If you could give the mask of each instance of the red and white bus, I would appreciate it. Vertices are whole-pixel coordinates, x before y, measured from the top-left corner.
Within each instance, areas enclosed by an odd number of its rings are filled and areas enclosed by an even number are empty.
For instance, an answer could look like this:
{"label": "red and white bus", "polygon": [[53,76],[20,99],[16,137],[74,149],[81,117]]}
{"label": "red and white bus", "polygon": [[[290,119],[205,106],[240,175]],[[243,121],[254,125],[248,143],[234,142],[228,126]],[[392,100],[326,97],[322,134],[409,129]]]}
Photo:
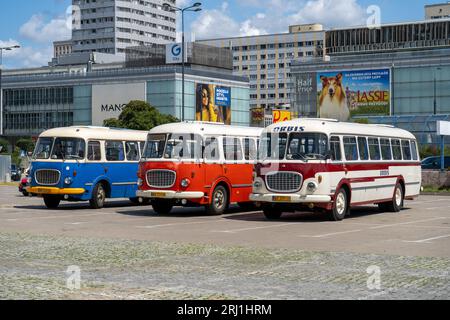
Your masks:
{"label": "red and white bus", "polygon": [[220,215],[227,209],[230,203],[237,203],[243,207],[251,204],[249,196],[252,191],[252,182],[253,168],[256,161],[258,140],[263,128],[252,128],[200,122],[185,122],[162,125],[152,129],[149,133],[139,169],[139,190],[136,197],[149,198],[156,213],[165,214],[170,212],[174,205],[191,206],[204,206],[208,214],[215,215]]}
{"label": "red and white bus", "polygon": [[349,123],[343,123],[336,120],[320,119],[298,119],[269,126],[262,132],[258,163],[255,167],[253,192],[249,199],[262,204],[265,216],[269,219],[277,219],[285,212],[292,212],[304,207],[328,211],[332,220],[339,221],[349,214],[350,207],[371,204],[378,204],[381,210],[397,212],[401,210],[405,199],[414,199],[419,195],[421,184],[421,167],[416,139],[410,132],[390,126]]}

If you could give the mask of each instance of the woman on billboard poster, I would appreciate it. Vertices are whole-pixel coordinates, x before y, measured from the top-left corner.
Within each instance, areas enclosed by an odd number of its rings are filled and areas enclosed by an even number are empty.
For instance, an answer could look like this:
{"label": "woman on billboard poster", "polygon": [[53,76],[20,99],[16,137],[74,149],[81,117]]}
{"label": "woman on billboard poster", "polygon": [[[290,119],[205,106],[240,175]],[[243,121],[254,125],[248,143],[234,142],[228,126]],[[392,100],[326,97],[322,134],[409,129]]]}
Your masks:
{"label": "woman on billboard poster", "polygon": [[196,120],[201,121],[214,122],[225,123],[222,108],[215,105],[213,95],[214,89],[212,85],[202,84],[197,84],[196,97]]}

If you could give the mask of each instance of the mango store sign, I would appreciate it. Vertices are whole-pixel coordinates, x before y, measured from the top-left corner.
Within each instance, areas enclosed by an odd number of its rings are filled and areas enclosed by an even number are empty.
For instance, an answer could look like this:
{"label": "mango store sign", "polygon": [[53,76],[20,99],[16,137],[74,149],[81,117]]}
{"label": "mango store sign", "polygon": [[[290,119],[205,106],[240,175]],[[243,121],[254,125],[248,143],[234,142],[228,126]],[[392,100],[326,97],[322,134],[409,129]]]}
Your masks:
{"label": "mango store sign", "polygon": [[102,126],[104,120],[112,118],[118,118],[124,107],[132,100],[146,100],[146,86],[145,82],[140,83],[113,84],[107,85],[92,85],[92,125],[97,126]]}

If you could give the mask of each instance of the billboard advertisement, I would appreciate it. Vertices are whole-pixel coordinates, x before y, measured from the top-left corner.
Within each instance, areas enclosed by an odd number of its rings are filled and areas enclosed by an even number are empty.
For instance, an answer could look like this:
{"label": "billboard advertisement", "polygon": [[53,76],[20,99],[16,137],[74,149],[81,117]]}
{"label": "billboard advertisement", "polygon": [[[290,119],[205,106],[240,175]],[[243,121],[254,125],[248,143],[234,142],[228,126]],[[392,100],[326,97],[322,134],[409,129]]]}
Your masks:
{"label": "billboard advertisement", "polygon": [[333,72],[317,73],[316,84],[317,82],[317,112],[319,117],[337,119],[341,121],[348,121],[351,117],[361,115],[389,115],[391,106],[390,79],[390,69],[377,69],[375,70],[333,71]]}
{"label": "billboard advertisement", "polygon": [[284,122],[282,121],[287,121],[291,120],[292,116],[290,111],[282,110],[273,110],[273,123]]}
{"label": "billboard advertisement", "polygon": [[264,125],[265,113],[265,112],[264,108],[254,108],[250,110],[251,112],[251,117],[250,115],[251,121],[251,125],[258,126]]}
{"label": "billboard advertisement", "polygon": [[102,126],[104,120],[112,118],[118,118],[124,107],[132,100],[141,100],[146,101],[146,82],[141,82],[139,83],[128,83],[105,85],[92,85],[92,125],[97,126]]}
{"label": "billboard advertisement", "polygon": [[223,123],[230,125],[231,123],[231,87],[218,86],[210,84],[196,83],[196,121],[203,121]]}

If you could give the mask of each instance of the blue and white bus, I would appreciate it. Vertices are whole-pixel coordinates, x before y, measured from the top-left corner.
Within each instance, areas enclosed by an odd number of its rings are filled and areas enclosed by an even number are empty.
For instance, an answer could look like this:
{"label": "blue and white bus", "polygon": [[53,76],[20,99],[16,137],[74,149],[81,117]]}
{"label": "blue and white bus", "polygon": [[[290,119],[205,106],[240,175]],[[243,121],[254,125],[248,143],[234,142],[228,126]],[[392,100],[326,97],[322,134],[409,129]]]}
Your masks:
{"label": "blue and white bus", "polygon": [[89,201],[92,208],[97,209],[104,207],[106,198],[128,198],[135,203],[142,203],[142,199],[136,199],[138,166],[144,146],[148,132],[100,127],[68,127],[47,130],[40,135],[33,155],[30,171],[28,192],[43,197],[45,204],[48,208],[57,208],[61,201]]}

